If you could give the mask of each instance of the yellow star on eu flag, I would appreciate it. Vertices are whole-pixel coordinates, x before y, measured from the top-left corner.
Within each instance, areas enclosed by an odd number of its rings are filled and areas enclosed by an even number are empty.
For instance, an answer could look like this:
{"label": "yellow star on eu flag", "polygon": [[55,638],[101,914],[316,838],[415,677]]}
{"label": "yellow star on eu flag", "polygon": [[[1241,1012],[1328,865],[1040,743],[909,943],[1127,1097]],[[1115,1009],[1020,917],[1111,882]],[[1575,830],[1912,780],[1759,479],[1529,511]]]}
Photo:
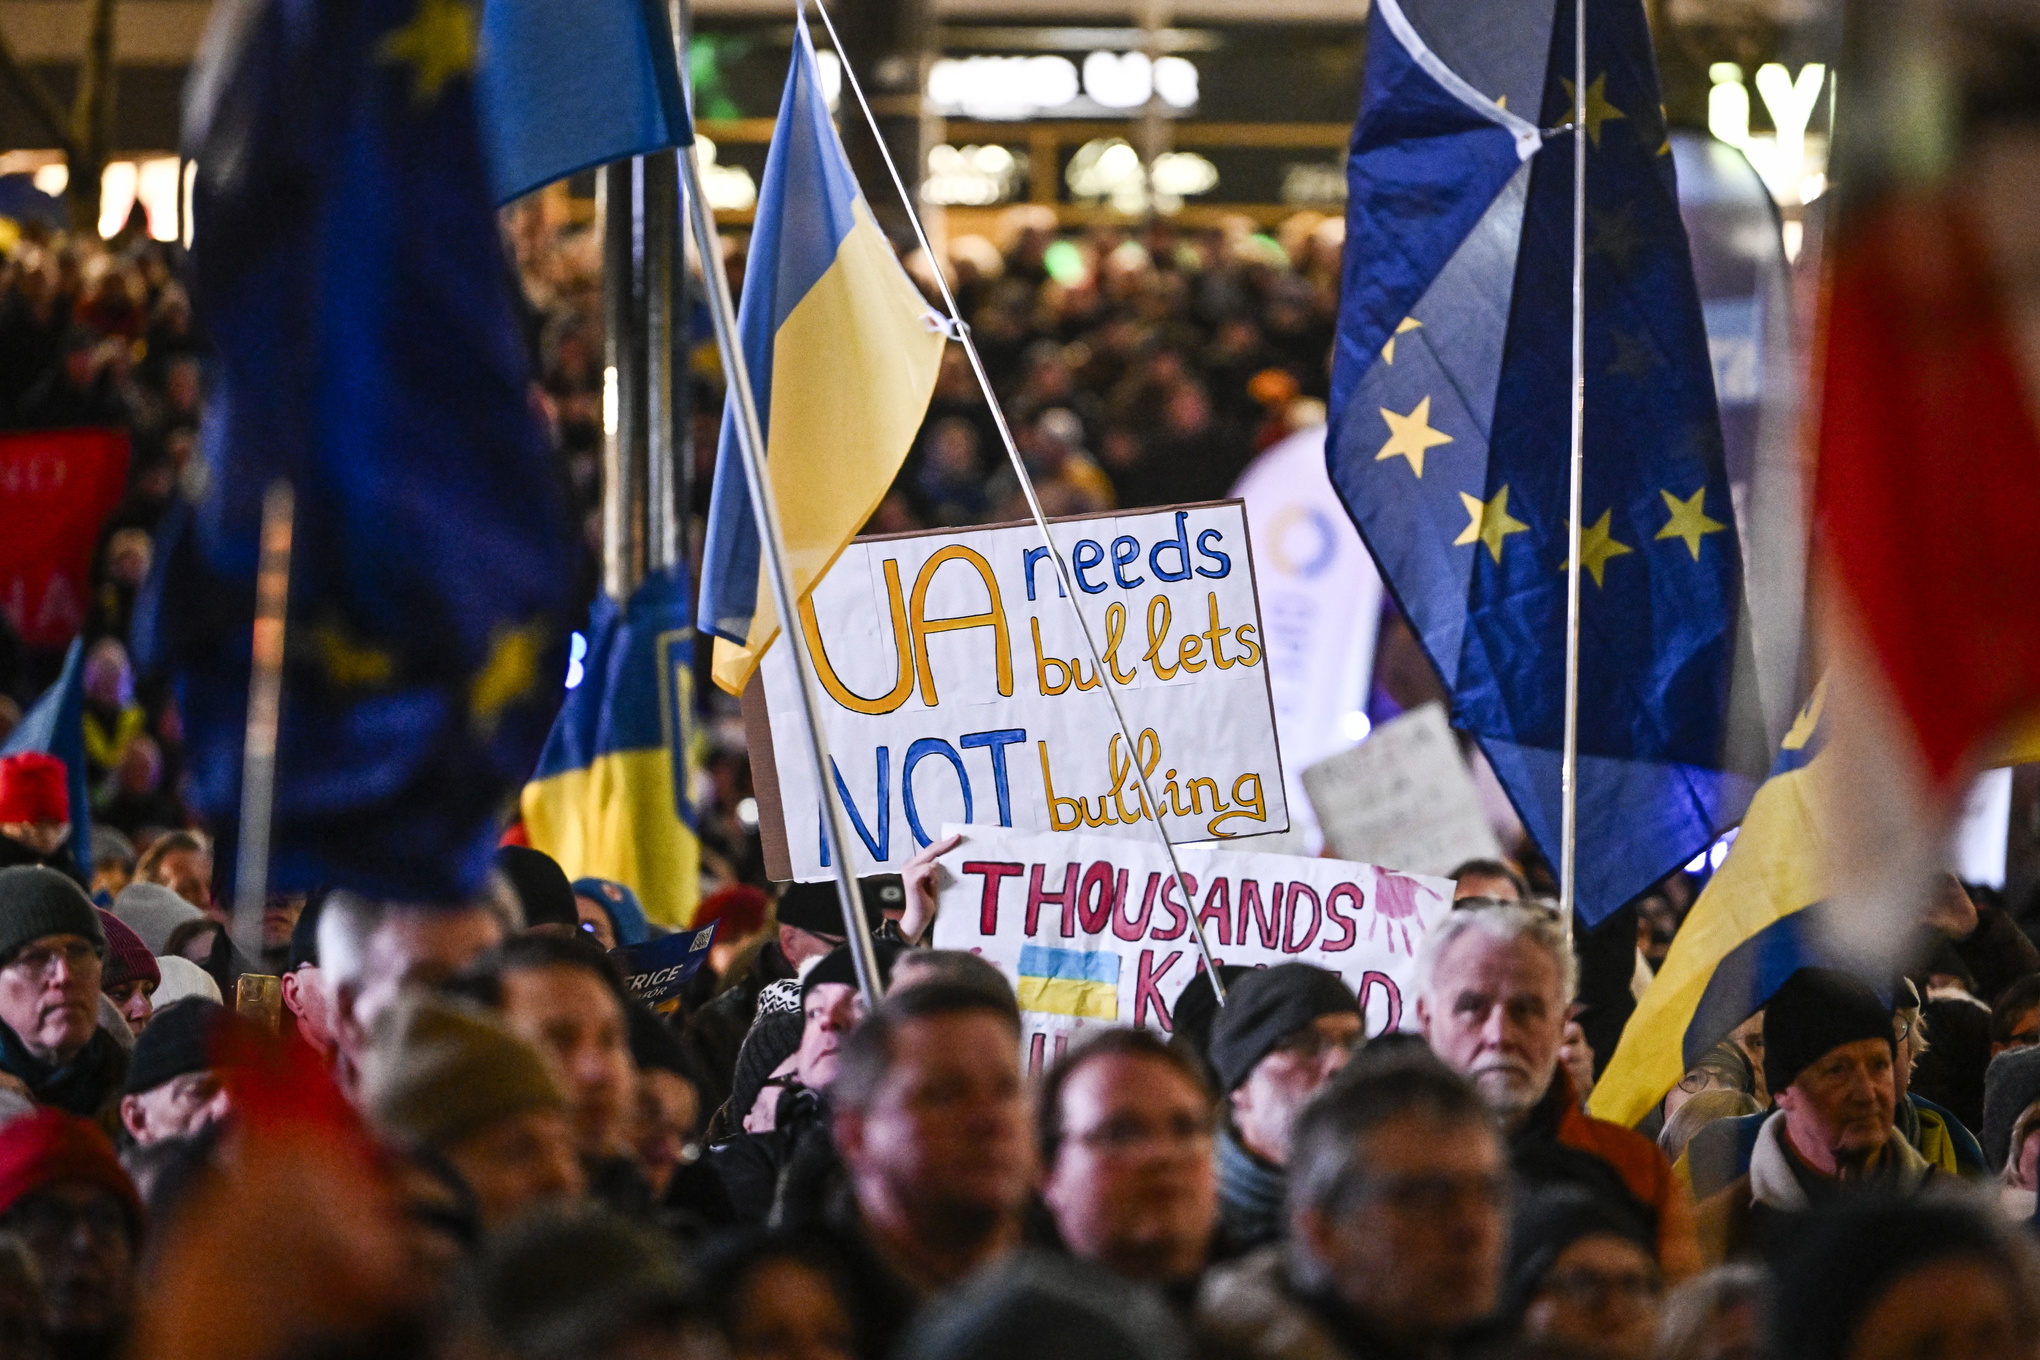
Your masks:
{"label": "yellow star on eu flag", "polygon": [[1381,353],[1385,362],[1392,365],[1394,361],[1396,342],[1396,336],[1406,333],[1420,327],[1422,323],[1413,317],[1405,317],[1397,326],[1395,331],[1384,344]]}
{"label": "yellow star on eu flag", "polygon": [[536,682],[543,639],[541,624],[534,622],[520,627],[500,626],[491,635],[490,654],[469,685],[470,715],[476,727],[485,732],[493,729],[504,710],[527,693]]}
{"label": "yellow star on eu flag", "polygon": [[1670,512],[1670,519],[1654,537],[1658,540],[1676,538],[1684,541],[1694,561],[1698,562],[1702,538],[1706,535],[1725,530],[1727,526],[1708,517],[1704,512],[1705,487],[1682,501],[1667,489],[1660,492]]}
{"label": "yellow star on eu flag", "polygon": [[1429,426],[1431,398],[1427,395],[1406,415],[1399,414],[1388,408],[1378,408],[1389,428],[1390,435],[1376,456],[1376,462],[1399,456],[1406,458],[1418,479],[1423,475],[1425,453],[1429,448],[1453,442],[1453,437]]}
{"label": "yellow star on eu flag", "polygon": [[1510,516],[1507,510],[1509,487],[1505,485],[1488,501],[1461,491],[1460,497],[1469,515],[1469,523],[1454,541],[1454,547],[1480,543],[1487,547],[1495,563],[1499,562],[1504,539],[1511,534],[1527,531],[1529,525]]}
{"label": "yellow star on eu flag", "polygon": [[420,0],[419,9],[410,23],[386,33],[377,49],[381,61],[408,63],[414,70],[414,101],[422,105],[434,102],[446,80],[474,69],[478,45],[478,21],[475,7],[460,0]]}
{"label": "yellow star on eu flag", "polygon": [[[1580,556],[1583,567],[1592,577],[1597,588],[1603,587],[1605,566],[1611,558],[1633,552],[1631,547],[1620,542],[1612,536],[1611,523],[1612,509],[1604,511],[1600,519],[1581,532]],[[1565,571],[1568,564],[1562,562],[1558,570]]]}
{"label": "yellow star on eu flag", "polygon": [[[1598,150],[1603,123],[1623,119],[1627,116],[1605,98],[1606,73],[1594,78],[1588,85],[1585,103],[1585,122],[1590,144]],[[1575,87],[1572,81],[1562,81],[1569,101],[1575,100]]]}

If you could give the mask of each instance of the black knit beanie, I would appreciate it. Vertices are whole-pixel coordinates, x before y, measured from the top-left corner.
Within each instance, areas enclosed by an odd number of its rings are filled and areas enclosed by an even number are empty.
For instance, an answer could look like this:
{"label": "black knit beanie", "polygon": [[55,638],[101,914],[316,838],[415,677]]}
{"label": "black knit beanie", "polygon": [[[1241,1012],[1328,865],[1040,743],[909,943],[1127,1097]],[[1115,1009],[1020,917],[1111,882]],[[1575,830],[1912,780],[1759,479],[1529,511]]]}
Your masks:
{"label": "black knit beanie", "polygon": [[[801,993],[803,1002],[814,987],[826,983],[837,983],[854,987],[859,984],[850,945],[846,944],[836,948],[811,967],[801,980]],[[874,940],[873,945],[882,990],[889,983],[893,964],[903,951],[901,946],[886,940]]]}
{"label": "black knit beanie", "polygon": [[1222,1093],[1229,1093],[1245,1082],[1256,1065],[1276,1047],[1324,1015],[1361,1013],[1354,993],[1335,972],[1294,961],[1258,970],[1231,986],[1212,1026],[1209,1056]]}
{"label": "black knit beanie", "polygon": [[193,997],[178,1001],[156,1012],[135,1044],[124,1087],[124,1095],[142,1095],[181,1075],[207,1069],[215,1064],[215,1040],[228,1013],[223,1005],[205,998]]}
{"label": "black knit beanie", "polygon": [[1631,1197],[1618,1198],[1613,1187],[1606,1193],[1578,1183],[1557,1182],[1536,1186],[1519,1194],[1512,1209],[1511,1236],[1502,1304],[1497,1316],[1518,1322],[1564,1252],[1577,1241],[1593,1236],[1614,1236],[1633,1243],[1654,1260],[1658,1252],[1655,1233],[1648,1211]]}
{"label": "black knit beanie", "polygon": [[527,846],[509,845],[497,849],[497,864],[508,879],[522,906],[525,926],[562,925],[578,931],[578,909],[571,884],[562,868],[551,856]]}
{"label": "black knit beanie", "polygon": [[1867,1039],[1880,1039],[1896,1053],[1892,1010],[1866,984],[1850,974],[1827,968],[1806,967],[1792,974],[1766,1002],[1763,1025],[1765,1049],[1764,1068],[1767,1087],[1774,1095],[1792,1084],[1802,1072],[1842,1045]]}
{"label": "black knit beanie", "polygon": [[91,941],[103,958],[106,949],[104,932],[93,904],[76,882],[58,870],[42,866],[18,866],[0,871],[0,963],[8,959],[20,948],[39,937],[61,934],[78,935]]}

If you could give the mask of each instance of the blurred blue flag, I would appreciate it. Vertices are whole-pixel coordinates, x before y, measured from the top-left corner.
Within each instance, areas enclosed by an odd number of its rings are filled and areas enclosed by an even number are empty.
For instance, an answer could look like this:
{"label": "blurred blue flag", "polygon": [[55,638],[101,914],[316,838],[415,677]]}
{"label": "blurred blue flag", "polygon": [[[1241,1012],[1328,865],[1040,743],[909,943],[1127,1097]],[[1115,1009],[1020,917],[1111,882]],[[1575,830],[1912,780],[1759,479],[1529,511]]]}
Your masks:
{"label": "blurred blue flag", "polygon": [[[1558,863],[1566,610],[1573,144],[1540,131],[1571,121],[1572,0],[1471,7],[1452,0],[1378,0],[1371,12],[1365,94],[1349,157],[1348,231],[1327,451],[1332,479],[1452,697],[1454,726],[1475,735],[1538,846]],[[1592,924],[1692,857],[1741,815],[1768,761],[1752,687],[1735,684],[1748,659],[1742,640],[1743,575],[1706,336],[1678,203],[1648,29],[1639,0],[1589,0],[1585,476],[1577,909]]]}
{"label": "blurred blue flag", "polygon": [[65,763],[72,829],[68,844],[83,879],[89,883],[93,866],[90,845],[91,816],[83,731],[83,662],[84,642],[82,635],[71,642],[59,677],[43,692],[0,746],[0,757],[26,752],[38,752],[57,757]]}
{"label": "blurred blue flag", "polygon": [[692,143],[693,133],[680,77],[677,49],[663,0],[484,0],[477,86],[494,200],[501,204],[589,166]]}
{"label": "blurred blue flag", "polygon": [[327,883],[400,899],[439,900],[474,892],[487,880],[501,815],[537,758],[560,700],[578,562],[563,489],[534,407],[512,276],[499,241],[471,93],[478,15],[465,0],[258,0],[216,11],[205,62],[193,73],[186,126],[199,167],[194,195],[193,300],[219,354],[202,440],[203,495],[177,511],[169,547],[145,595],[135,642],[146,664],[174,674],[185,726],[194,802],[229,842],[237,820],[261,504],[267,486],[287,478],[297,491],[271,881],[283,891]]}

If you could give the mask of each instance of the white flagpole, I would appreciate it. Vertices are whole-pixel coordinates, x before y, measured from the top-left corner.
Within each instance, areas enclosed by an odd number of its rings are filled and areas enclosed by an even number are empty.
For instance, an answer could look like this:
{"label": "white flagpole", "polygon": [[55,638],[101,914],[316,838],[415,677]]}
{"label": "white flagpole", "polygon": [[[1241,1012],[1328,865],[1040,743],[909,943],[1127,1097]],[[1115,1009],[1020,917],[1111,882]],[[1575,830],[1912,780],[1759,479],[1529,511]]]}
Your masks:
{"label": "white flagpole", "polygon": [[235,944],[250,961],[262,959],[261,924],[266,901],[272,829],[290,567],[294,520],[294,491],[288,479],[278,478],[267,488],[263,499],[242,785],[242,801],[231,933]]}
{"label": "white flagpole", "polygon": [[1573,111],[1573,204],[1571,321],[1571,408],[1569,454],[1569,501],[1564,693],[1564,729],[1561,774],[1562,813],[1560,884],[1560,911],[1568,942],[1572,936],[1576,894],[1580,634],[1583,503],[1585,374],[1584,345],[1585,295],[1585,184],[1588,146],[1587,117],[1586,0],[1575,0]]}
{"label": "white flagpole", "polygon": [[1127,748],[1130,768],[1138,779],[1144,806],[1153,813],[1154,823],[1187,913],[1218,1004],[1225,1005],[1226,989],[1189,891],[1174,847],[1162,825],[1162,807],[1153,796],[1147,773],[1134,756],[1135,744],[1116,686],[1106,667],[1090,625],[1082,611],[1069,567],[1050,531],[1049,524],[993,386],[909,191],[906,187],[823,0],[813,1],[835,49],[846,84],[858,103],[938,285],[948,315],[950,334],[961,342],[1031,513],[1055,564],[1062,594],[1069,600]]}
{"label": "white flagpole", "polygon": [[736,421],[737,442],[749,485],[752,508],[773,600],[781,621],[780,642],[789,648],[796,674],[814,776],[825,819],[834,875],[859,986],[868,1006],[876,1006],[883,994],[871,933],[862,908],[860,891],[849,866],[848,839],[839,802],[830,792],[832,764],[827,749],[813,668],[799,627],[777,508],[766,480],[764,441],[711,211],[705,192],[696,146],[691,143],[679,151],[688,215],[697,242],[711,315]]}

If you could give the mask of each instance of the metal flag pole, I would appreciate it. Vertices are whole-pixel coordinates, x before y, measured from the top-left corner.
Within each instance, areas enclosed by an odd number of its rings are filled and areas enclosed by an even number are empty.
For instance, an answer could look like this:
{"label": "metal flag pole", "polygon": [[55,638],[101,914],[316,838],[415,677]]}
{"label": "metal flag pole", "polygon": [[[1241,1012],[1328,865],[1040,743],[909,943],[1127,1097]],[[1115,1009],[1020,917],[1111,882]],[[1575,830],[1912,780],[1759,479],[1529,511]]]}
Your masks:
{"label": "metal flag pole", "polygon": [[846,850],[849,843],[839,802],[829,792],[832,763],[828,754],[814,672],[798,622],[777,508],[766,478],[764,441],[711,211],[706,198],[697,149],[692,143],[681,149],[682,193],[699,252],[709,308],[736,418],[737,443],[744,466],[767,579],[781,623],[780,639],[789,649],[797,679],[816,788],[823,809],[832,866],[859,986],[867,1004],[875,1006],[883,995],[873,942]]}
{"label": "metal flag pole", "polygon": [[948,317],[950,334],[962,344],[1030,511],[1056,566],[1061,594],[1069,600],[1129,754],[1129,766],[1138,780],[1144,809],[1151,813],[1219,1005],[1225,1005],[1227,991],[1190,893],[1175,848],[1161,822],[1162,805],[1153,797],[1147,774],[1134,754],[1136,747],[1117,689],[1082,609],[1069,566],[1050,531],[1050,527],[999,400],[914,203],[895,162],[823,0],[813,1],[835,49],[845,81],[858,103],[939,288]]}
{"label": "metal flag pole", "polygon": [[279,478],[268,487],[263,498],[251,657],[248,713],[244,747],[239,838],[232,920],[234,942],[247,959],[262,958],[262,929],[272,828],[290,563],[294,516],[294,492],[289,480]]}
{"label": "metal flag pole", "polygon": [[1584,447],[1585,373],[1584,346],[1585,296],[1585,229],[1587,153],[1587,87],[1586,0],[1575,0],[1575,28],[1573,102],[1573,185],[1568,553],[1564,691],[1564,728],[1561,773],[1562,820],[1561,833],[1560,910],[1568,944],[1573,932],[1576,893],[1579,696]]}

